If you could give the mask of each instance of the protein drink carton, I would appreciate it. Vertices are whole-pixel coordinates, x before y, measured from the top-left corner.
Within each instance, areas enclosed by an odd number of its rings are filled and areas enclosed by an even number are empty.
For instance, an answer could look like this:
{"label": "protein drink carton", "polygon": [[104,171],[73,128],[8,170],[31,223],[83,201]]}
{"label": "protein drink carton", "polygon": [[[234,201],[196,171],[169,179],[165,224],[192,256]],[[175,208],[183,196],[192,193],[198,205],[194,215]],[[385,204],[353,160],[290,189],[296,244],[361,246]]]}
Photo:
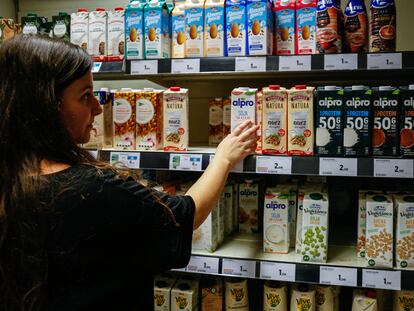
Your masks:
{"label": "protein drink carton", "polygon": [[341,53],[342,51],[342,35],[341,30],[342,14],[341,9],[337,7],[337,0],[318,0],[317,7],[317,28],[316,32],[317,44],[317,53],[326,53],[324,54]]}
{"label": "protein drink carton", "polygon": [[367,156],[371,155],[372,120],[372,91],[369,87],[356,85],[358,86],[345,87],[344,126],[344,156]]}
{"label": "protein drink carton", "polygon": [[53,38],[55,38],[70,42],[70,34],[71,16],[65,12],[58,12],[60,13],[56,16],[52,16],[52,32]]}
{"label": "protein drink carton", "polygon": [[327,86],[323,87],[318,87],[317,91],[316,122],[316,146],[315,151],[317,155],[330,156],[341,156],[343,152],[343,100],[344,92],[343,88],[334,86]]}
{"label": "protein drink carton", "polygon": [[225,1],[221,0],[207,0],[205,3],[205,15],[204,38],[204,56],[209,57],[220,57],[224,56],[224,45],[226,32],[225,29]]}
{"label": "protein drink carton", "polygon": [[170,43],[170,35],[168,32],[169,18],[170,18],[167,5],[165,2],[159,2],[156,0],[152,0],[144,6],[144,58],[149,59],[153,59],[168,58],[170,55],[170,46],[167,50],[165,47]]}
{"label": "protein drink carton", "polygon": [[88,41],[89,29],[88,31],[89,23],[89,14],[87,9],[81,8],[75,13],[71,13],[71,17],[70,38],[70,42],[83,48],[84,50],[88,50],[88,45],[89,39]]}
{"label": "protein drink carton", "polygon": [[198,281],[183,280],[179,279],[171,292],[171,311],[193,311],[198,309]]}
{"label": "protein drink carton", "polygon": [[125,10],[122,8],[115,8],[115,10],[108,12],[108,39],[107,37],[108,43],[108,61],[120,61],[124,59],[125,51]]}
{"label": "protein drink carton", "polygon": [[163,92],[163,145],[164,151],[185,151],[188,149],[189,137],[189,112],[188,89],[177,87],[172,87]]}
{"label": "protein drink carton", "polygon": [[344,52],[349,52],[356,53],[363,52],[367,51],[368,39],[367,40],[368,30],[368,22],[366,10],[365,5],[363,0],[349,0],[344,11],[344,23],[345,27],[344,38]]}
{"label": "protein drink carton", "polygon": [[247,24],[248,28],[247,43],[247,55],[271,55],[273,48],[273,17],[271,7],[271,2],[268,0],[247,0]]}
{"label": "protein drink carton", "polygon": [[400,90],[397,88],[389,86],[373,87],[373,115],[374,119],[373,123],[372,142],[372,152],[374,156],[394,156],[398,155],[399,149],[399,126],[400,110],[399,106],[400,98]]}
{"label": "protein drink carton", "polygon": [[209,146],[216,146],[220,143],[223,138],[223,102],[221,98],[216,98],[209,101]]}
{"label": "protein drink carton", "polygon": [[114,123],[114,127],[113,144],[114,148],[122,150],[134,150],[136,146],[135,143],[135,130],[136,110],[135,106],[136,94],[132,90],[127,88],[124,88],[114,93],[113,118]]}
{"label": "protein drink carton", "polygon": [[254,123],[256,123],[256,97],[257,89],[246,87],[239,87],[234,89],[231,93],[231,131],[232,131],[246,120],[250,120]]}
{"label": "protein drink carton", "polygon": [[127,7],[125,13],[125,38],[126,50],[125,54],[127,60],[142,59],[143,57],[143,47],[144,43],[143,34],[143,19],[144,13],[143,9],[146,4],[139,1],[131,1]]}
{"label": "protein drink carton", "polygon": [[172,42],[171,46],[172,50],[172,58],[183,58],[185,57],[186,27],[185,5],[186,4],[182,3],[175,6],[172,12]]}
{"label": "protein drink carton", "polygon": [[276,27],[274,37],[274,54],[279,55],[294,55],[296,52],[296,41],[295,37],[296,21],[296,4],[295,0],[278,0],[274,3],[277,5],[273,8],[275,16],[275,23]]}
{"label": "protein drink carton", "polygon": [[262,154],[287,154],[287,121],[288,99],[286,88],[282,88],[278,85],[272,85],[263,88],[263,118],[261,128],[262,126]]}
{"label": "protein drink carton", "polygon": [[174,285],[175,281],[175,279],[171,278],[157,278],[154,282],[154,311],[170,311],[171,301],[171,291]]}
{"label": "protein drink carton", "polygon": [[238,195],[239,201],[239,232],[244,233],[254,233],[258,232],[258,226],[259,198],[259,184],[251,180],[245,180],[244,183],[239,184],[239,191]]}
{"label": "protein drink carton", "polygon": [[316,9],[317,5],[316,0],[298,0],[296,4],[296,54],[316,54]]}
{"label": "protein drink carton", "polygon": [[414,246],[412,242],[414,238],[414,195],[394,195],[394,202],[397,214],[396,231],[396,238],[395,251],[396,263],[398,268],[414,268]]}
{"label": "protein drink carton", "polygon": [[401,106],[400,131],[400,153],[403,157],[406,156],[414,156],[414,85],[409,85],[411,86],[401,88],[401,100],[402,104]]}
{"label": "protein drink carton", "polygon": [[265,253],[288,253],[290,244],[290,233],[289,210],[289,192],[287,189],[278,187],[279,188],[268,188],[266,189],[264,205],[263,228],[263,244]]}
{"label": "protein drink carton", "polygon": [[107,60],[107,19],[108,15],[104,8],[97,8],[96,10],[89,13],[89,33],[88,37],[89,41],[88,48],[89,54],[93,57],[94,61],[102,62]]}
{"label": "protein drink carton", "polygon": [[194,230],[193,234],[192,245],[192,249],[205,251],[210,252],[214,252],[217,248],[219,244],[218,228],[219,226],[219,212],[217,206],[213,208],[213,209],[201,226],[195,230]]}
{"label": "protein drink carton", "polygon": [[247,52],[247,15],[246,4],[245,0],[227,0],[226,3],[226,29],[225,52],[225,56],[245,56]]}
{"label": "protein drink carton", "polygon": [[185,5],[186,25],[186,32],[185,57],[204,57],[204,0],[188,0]]}
{"label": "protein drink carton", "polygon": [[303,85],[297,85],[288,91],[288,153],[290,155],[304,155],[309,156],[313,155],[314,144],[313,105],[313,94],[314,88]]}

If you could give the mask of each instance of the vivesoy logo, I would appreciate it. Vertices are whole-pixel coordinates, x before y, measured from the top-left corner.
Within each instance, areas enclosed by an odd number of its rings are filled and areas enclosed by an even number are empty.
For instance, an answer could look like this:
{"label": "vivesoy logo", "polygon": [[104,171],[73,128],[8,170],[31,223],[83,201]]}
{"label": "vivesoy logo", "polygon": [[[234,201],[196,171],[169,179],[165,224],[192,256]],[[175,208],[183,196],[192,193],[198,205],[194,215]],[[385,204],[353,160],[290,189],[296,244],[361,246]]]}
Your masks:
{"label": "vivesoy logo", "polygon": [[410,99],[406,99],[403,101],[403,105],[406,107],[413,107],[414,109],[414,98],[412,97],[408,98]]}
{"label": "vivesoy logo", "polygon": [[266,204],[265,207],[268,209],[272,209],[274,210],[279,209],[284,209],[282,210],[286,209],[286,204],[282,204],[277,202],[278,201],[271,201],[271,202]]}
{"label": "vivesoy logo", "polygon": [[254,102],[250,100],[247,100],[243,98],[237,98],[237,100],[234,100],[232,104],[233,106],[242,108],[245,107],[250,106],[250,107],[254,106]]}
{"label": "vivesoy logo", "polygon": [[335,100],[330,97],[325,97],[325,98],[320,100],[319,103],[320,106],[327,107],[327,108],[334,107],[341,107],[342,105],[342,100]]}
{"label": "vivesoy logo", "polygon": [[248,197],[251,196],[256,196],[258,195],[257,191],[253,191],[248,189],[246,190],[242,190],[240,193],[240,195]]}
{"label": "vivesoy logo", "polygon": [[398,101],[396,100],[390,100],[384,97],[383,99],[381,96],[381,98],[374,100],[373,104],[375,107],[379,107],[383,108],[388,107],[396,107],[398,105]]}
{"label": "vivesoy logo", "polygon": [[349,107],[353,107],[355,108],[362,107],[368,107],[370,105],[370,101],[368,100],[361,100],[361,99],[357,97],[358,98],[353,98],[346,101],[346,105]]}

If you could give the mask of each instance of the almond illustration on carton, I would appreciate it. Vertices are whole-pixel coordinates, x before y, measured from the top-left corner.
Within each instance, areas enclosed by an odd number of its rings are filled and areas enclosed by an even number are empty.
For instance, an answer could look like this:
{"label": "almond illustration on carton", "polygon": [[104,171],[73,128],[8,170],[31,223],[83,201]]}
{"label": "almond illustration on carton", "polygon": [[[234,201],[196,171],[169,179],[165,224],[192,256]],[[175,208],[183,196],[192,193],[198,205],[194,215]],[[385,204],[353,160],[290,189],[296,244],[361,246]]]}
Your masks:
{"label": "almond illustration on carton", "polygon": [[237,38],[239,34],[239,28],[237,24],[233,24],[231,30],[231,34],[233,38]]}
{"label": "almond illustration on carton", "polygon": [[196,25],[192,25],[190,29],[190,38],[192,39],[196,39],[197,37],[197,30]]}
{"label": "almond illustration on carton", "polygon": [[218,30],[217,32],[217,25],[215,24],[213,24],[210,29],[210,36],[213,40],[214,39],[217,37]]}
{"label": "almond illustration on carton", "polygon": [[256,20],[253,22],[252,31],[254,35],[258,35],[260,32],[260,26],[259,21]]}

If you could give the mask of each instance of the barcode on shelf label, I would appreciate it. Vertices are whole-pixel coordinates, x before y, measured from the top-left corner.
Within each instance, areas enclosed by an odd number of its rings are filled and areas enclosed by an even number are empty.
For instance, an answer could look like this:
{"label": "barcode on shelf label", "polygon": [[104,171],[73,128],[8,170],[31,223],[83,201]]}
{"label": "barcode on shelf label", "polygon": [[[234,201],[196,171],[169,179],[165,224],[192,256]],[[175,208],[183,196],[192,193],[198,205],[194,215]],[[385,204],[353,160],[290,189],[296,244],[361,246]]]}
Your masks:
{"label": "barcode on shelf label", "polygon": [[250,278],[254,278],[255,276],[256,266],[256,262],[254,261],[243,260],[227,259],[223,259],[222,268],[222,274],[227,275],[237,276]]}
{"label": "barcode on shelf label", "polygon": [[158,74],[158,61],[156,60],[140,60],[138,61],[131,61],[131,75],[145,75]]}
{"label": "barcode on shelf label", "polygon": [[88,151],[90,154],[91,155],[96,159],[98,159],[98,150],[88,150]]}
{"label": "barcode on shelf label", "polygon": [[391,290],[401,290],[401,271],[376,270],[363,269],[362,280],[362,286],[370,288],[377,288]]}
{"label": "barcode on shelf label", "polygon": [[368,54],[367,57],[367,69],[372,70],[402,69],[402,54],[400,53],[376,53],[372,54]]}
{"label": "barcode on shelf label", "polygon": [[279,71],[310,71],[311,69],[311,58],[310,54],[305,56],[280,56],[279,59]]}
{"label": "barcode on shelf label", "polygon": [[93,65],[92,69],[92,73],[98,73],[100,70],[102,66],[102,62],[94,62]]}
{"label": "barcode on shelf label", "polygon": [[347,158],[320,158],[319,165],[319,175],[334,176],[357,176],[357,159]]}
{"label": "barcode on shelf label", "polygon": [[169,169],[172,170],[194,171],[201,171],[202,169],[202,155],[200,154],[177,154],[171,153],[170,156]]}
{"label": "barcode on shelf label", "polygon": [[279,263],[265,262],[261,262],[260,269],[260,277],[263,279],[268,279],[282,281],[291,282],[295,282],[296,272],[296,265],[294,264]]}
{"label": "barcode on shelf label", "polygon": [[200,71],[200,59],[172,59],[171,68],[171,73],[175,74],[184,73],[199,73]]}
{"label": "barcode on shelf label", "polygon": [[324,69],[327,70],[354,70],[358,69],[358,55],[356,54],[338,54],[334,55],[326,54],[324,57]]}
{"label": "barcode on shelf label", "polygon": [[140,153],[128,152],[111,152],[110,155],[110,164],[115,166],[121,164],[131,169],[139,169],[140,167]]}
{"label": "barcode on shelf label", "polygon": [[291,174],[292,170],[292,157],[267,156],[256,156],[256,173],[275,174]]}
{"label": "barcode on shelf label", "polygon": [[344,286],[357,287],[357,269],[353,268],[330,267],[324,266],[320,266],[320,279],[319,283],[327,285],[335,285]]}
{"label": "barcode on shelf label", "polygon": [[192,256],[189,263],[186,268],[186,271],[189,272],[201,273],[210,274],[218,274],[219,272],[219,258],[210,257],[196,256]]}
{"label": "barcode on shelf label", "polygon": [[[242,173],[244,169],[244,164],[243,160],[239,162],[230,170],[230,172],[237,173]],[[210,162],[214,159],[214,155],[210,155],[209,162]]]}
{"label": "barcode on shelf label", "polygon": [[374,159],[374,177],[384,177],[405,178],[413,178],[413,160],[403,159]]}
{"label": "barcode on shelf label", "polygon": [[235,71],[238,72],[266,72],[266,57],[236,57],[235,66]]}

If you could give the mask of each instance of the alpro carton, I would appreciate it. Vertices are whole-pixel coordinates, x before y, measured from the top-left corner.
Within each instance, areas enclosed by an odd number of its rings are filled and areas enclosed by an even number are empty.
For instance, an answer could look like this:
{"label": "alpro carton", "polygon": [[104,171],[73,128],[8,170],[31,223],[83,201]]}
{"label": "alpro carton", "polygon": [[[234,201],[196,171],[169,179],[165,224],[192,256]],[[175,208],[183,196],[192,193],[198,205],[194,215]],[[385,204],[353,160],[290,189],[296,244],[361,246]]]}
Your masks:
{"label": "alpro carton", "polygon": [[294,55],[296,51],[295,26],[296,28],[296,4],[295,0],[277,0],[273,9],[275,16],[276,23],[275,21],[274,46],[274,51],[276,55]]}
{"label": "alpro carton", "polygon": [[372,135],[372,152],[374,156],[394,156],[398,155],[399,149],[399,130],[400,92],[399,88],[388,86],[373,87],[373,118],[374,116]]}
{"label": "alpro carton", "polygon": [[343,88],[334,86],[327,86],[323,87],[318,87],[317,91],[316,122],[316,146],[315,151],[317,155],[332,156],[341,156],[343,153],[343,128],[344,92]]}
{"label": "alpro carton", "polygon": [[225,53],[226,56],[245,56],[247,52],[246,53],[247,39],[247,21],[246,2],[243,0],[227,0],[226,3],[226,30]]}
{"label": "alpro carton", "polygon": [[289,194],[288,190],[279,188],[267,188],[265,194],[264,208],[263,225],[263,243],[265,253],[288,253],[290,242],[290,233],[289,210]]}
{"label": "alpro carton", "polygon": [[316,9],[317,5],[316,0],[298,0],[296,4],[296,54],[316,54]]}
{"label": "alpro carton", "polygon": [[170,49],[166,49],[166,46],[170,44],[170,36],[168,27],[170,18],[167,6],[165,2],[159,2],[156,0],[151,0],[144,8],[144,58],[149,59],[157,59],[170,57]]}
{"label": "alpro carton", "polygon": [[271,9],[271,3],[267,0],[247,0],[247,24],[248,28],[247,45],[247,55],[271,55],[273,48],[273,17]]}
{"label": "alpro carton", "polygon": [[170,278],[166,278],[162,277],[164,278],[156,278],[154,282],[154,311],[169,311],[171,310],[170,305],[171,307],[171,291],[174,285],[175,281],[175,279]]}
{"label": "alpro carton", "polygon": [[219,228],[219,212],[217,206],[213,208],[213,209],[207,218],[200,227],[193,231],[193,235],[192,244],[192,249],[213,252],[217,249],[219,242],[218,230]]}
{"label": "alpro carton", "polygon": [[220,57],[224,56],[224,51],[225,33],[226,35],[225,26],[225,1],[219,0],[207,0],[205,3],[205,16],[204,39],[204,56],[209,57]]}
{"label": "alpro carton", "polygon": [[243,183],[239,184],[239,191],[238,195],[239,201],[239,232],[246,233],[258,232],[258,223],[259,201],[259,184],[251,180],[247,180]]}
{"label": "alpro carton", "polygon": [[256,97],[257,89],[246,87],[238,87],[232,91],[231,96],[231,131],[232,131],[246,120],[250,120],[254,123],[256,123]]}
{"label": "alpro carton", "polygon": [[124,88],[114,93],[113,117],[114,127],[113,144],[114,148],[122,150],[134,150],[136,146],[135,143],[135,133],[136,111],[135,105],[136,95],[131,89]]}
{"label": "alpro carton", "polygon": [[414,195],[394,195],[394,202],[396,209],[397,216],[396,227],[396,234],[395,253],[396,263],[398,268],[414,268],[414,199]]}
{"label": "alpro carton", "polygon": [[89,33],[88,38],[89,42],[88,47],[88,51],[95,61],[99,61],[101,62],[107,60],[107,19],[108,15],[104,8],[97,8],[96,10],[89,13],[89,27],[88,25]]}
{"label": "alpro carton", "polygon": [[414,85],[409,85],[411,86],[401,88],[401,105],[400,130],[400,155],[405,156],[414,156]]}
{"label": "alpro carton", "polygon": [[125,53],[125,10],[122,8],[117,8],[114,10],[108,12],[108,45],[108,61],[120,61],[124,59]]}
{"label": "alpro carton", "polygon": [[185,5],[186,25],[186,32],[185,57],[204,57],[204,1],[200,0],[188,0]]}
{"label": "alpro carton", "polygon": [[179,279],[171,292],[171,311],[193,311],[198,309],[198,281],[183,280]]}
{"label": "alpro carton", "polygon": [[173,8],[171,19],[172,17],[172,41],[171,45],[172,51],[172,58],[185,58],[186,27],[185,6],[182,2],[182,4],[177,5]]}
{"label": "alpro carton", "polygon": [[369,156],[371,152],[372,122],[372,91],[369,87],[356,85],[357,86],[345,87],[344,126],[344,141],[343,143],[345,156]]}
{"label": "alpro carton", "polygon": [[143,59],[143,19],[144,13],[143,9],[145,4],[138,1],[131,1],[127,7],[125,13],[125,42],[126,48],[125,55],[127,60],[139,59]]}
{"label": "alpro carton", "polygon": [[89,33],[88,29],[89,25],[89,14],[87,9],[81,8],[76,13],[72,13],[71,16],[70,38],[70,42],[81,47],[85,50],[89,49],[88,48],[88,37]]}

